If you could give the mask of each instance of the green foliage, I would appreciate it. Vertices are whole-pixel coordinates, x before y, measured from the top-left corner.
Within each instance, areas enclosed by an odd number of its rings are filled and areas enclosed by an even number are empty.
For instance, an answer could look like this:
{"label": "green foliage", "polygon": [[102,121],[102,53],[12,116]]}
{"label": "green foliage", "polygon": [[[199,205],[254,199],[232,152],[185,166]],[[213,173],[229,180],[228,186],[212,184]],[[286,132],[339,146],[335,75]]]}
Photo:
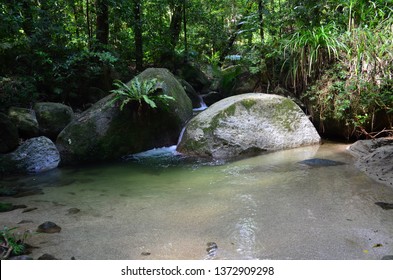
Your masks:
{"label": "green foliage", "polygon": [[334,24],[328,24],[305,29],[298,30],[287,39],[282,41],[283,53],[288,57],[284,62],[283,67],[288,67],[288,73],[291,81],[292,81],[294,90],[302,90],[307,86],[309,82],[318,78],[321,72],[333,59],[337,59],[340,50],[344,48],[344,46],[338,38],[338,30]]}
{"label": "green foliage", "polygon": [[0,77],[0,110],[4,110],[11,106],[18,106],[31,107],[32,105],[38,97],[37,89],[35,85],[36,81],[31,77],[19,76],[21,77],[15,76],[11,77]]}
{"label": "green foliage", "polygon": [[120,109],[123,110],[124,106],[133,101],[137,101],[141,105],[143,100],[149,107],[153,108],[157,108],[156,102],[159,101],[164,105],[168,105],[168,100],[175,100],[174,97],[165,94],[161,94],[157,93],[159,88],[157,79],[154,79],[141,81],[136,77],[128,84],[126,84],[117,79],[114,83],[115,89],[110,92],[114,94],[112,102],[120,101]]}
{"label": "green foliage", "polygon": [[30,232],[26,231],[22,234],[14,232],[16,228],[17,227],[13,228],[4,227],[4,229],[0,231],[0,259],[3,260],[8,258],[11,254],[15,255],[19,255],[24,253],[25,251],[25,242],[30,236]]}

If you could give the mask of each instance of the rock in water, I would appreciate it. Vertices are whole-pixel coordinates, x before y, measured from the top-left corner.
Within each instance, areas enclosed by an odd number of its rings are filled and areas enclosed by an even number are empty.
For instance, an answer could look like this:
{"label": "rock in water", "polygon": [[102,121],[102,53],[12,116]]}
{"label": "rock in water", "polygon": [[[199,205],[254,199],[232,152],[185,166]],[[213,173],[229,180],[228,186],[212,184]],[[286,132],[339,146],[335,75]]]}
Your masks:
{"label": "rock in water", "polygon": [[61,231],[61,227],[60,227],[56,224],[52,222],[49,221],[45,222],[39,226],[38,225],[37,232],[44,233],[57,233]]}
{"label": "rock in water", "polygon": [[209,257],[213,257],[216,256],[218,248],[218,245],[214,242],[209,242],[205,245],[207,245],[206,251],[207,251]]}
{"label": "rock in water", "polygon": [[379,182],[392,187],[393,185],[393,138],[378,138],[380,139],[366,140],[360,140],[351,145],[348,150],[356,159],[356,167],[365,172],[369,176],[375,180]]}
{"label": "rock in water", "polygon": [[342,165],[346,164],[342,162],[325,159],[317,158],[314,158],[305,160],[299,162],[300,164],[304,164],[313,167],[324,167],[333,166]]}
{"label": "rock in water", "polygon": [[44,172],[56,168],[60,161],[59,153],[52,141],[46,137],[42,136],[41,137],[33,138],[26,140],[17,150],[10,154],[0,155],[0,173],[8,174],[15,173],[25,173],[30,174]]}
{"label": "rock in water", "polygon": [[46,254],[46,253],[44,254],[37,259],[40,260],[59,260],[53,256],[54,255]]}
{"label": "rock in water", "polygon": [[176,79],[168,70],[149,68],[140,74],[137,78],[141,81],[157,79],[157,88],[164,94],[174,97],[175,101],[169,101],[169,107],[152,109],[142,102],[142,108],[139,107],[139,102],[130,102],[121,111],[118,104],[111,102],[114,96],[110,95],[99,101],[77,119],[70,123],[58,136],[56,143],[61,155],[62,163],[67,164],[75,164],[83,162],[93,162],[118,159],[123,156],[136,153],[158,147],[176,145],[181,129],[193,114],[191,102],[180,83]]}
{"label": "rock in water", "polygon": [[313,125],[299,107],[290,99],[276,95],[256,93],[235,96],[224,99],[216,103],[192,119],[187,125],[182,138],[178,146],[178,151],[184,154],[209,157],[220,159],[226,159],[240,156],[257,154],[264,151],[272,151],[320,143],[320,137]]}

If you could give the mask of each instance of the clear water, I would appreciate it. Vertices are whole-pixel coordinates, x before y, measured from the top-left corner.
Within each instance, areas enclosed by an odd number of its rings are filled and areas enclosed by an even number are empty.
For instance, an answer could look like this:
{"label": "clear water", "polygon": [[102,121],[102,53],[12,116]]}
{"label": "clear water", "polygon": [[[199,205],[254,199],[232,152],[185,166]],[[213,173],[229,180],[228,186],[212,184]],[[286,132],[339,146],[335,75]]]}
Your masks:
{"label": "clear water", "polygon": [[[22,185],[40,187],[44,193],[20,198],[2,197],[2,201],[26,205],[37,210],[23,213],[24,208],[0,214],[0,225],[19,226],[20,230],[29,229],[33,230],[44,221],[52,221],[62,227],[61,233],[51,234],[33,234],[28,243],[37,246],[32,255],[36,258],[46,253],[62,259],[173,259],[380,259],[386,255],[393,255],[393,210],[384,210],[373,203],[380,201],[393,203],[393,189],[374,182],[354,167],[351,156],[345,151],[346,145],[329,143],[322,145],[277,152],[228,163],[220,162],[196,161],[182,157],[171,147],[129,157],[123,163],[80,168],[63,168],[42,175],[3,181],[3,186]],[[322,167],[311,167],[297,162],[314,157],[340,161],[346,165]],[[218,249],[208,255],[207,242],[216,242]],[[70,212],[71,208],[79,208],[79,213]],[[23,219],[26,223],[18,224]]]}

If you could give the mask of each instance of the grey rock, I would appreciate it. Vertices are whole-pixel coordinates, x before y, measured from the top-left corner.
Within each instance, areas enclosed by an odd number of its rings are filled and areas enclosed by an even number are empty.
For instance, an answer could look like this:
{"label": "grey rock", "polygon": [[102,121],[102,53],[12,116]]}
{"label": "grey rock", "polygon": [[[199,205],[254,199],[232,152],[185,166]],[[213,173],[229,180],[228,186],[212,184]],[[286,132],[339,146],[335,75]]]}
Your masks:
{"label": "grey rock", "polygon": [[350,154],[354,156],[356,160],[355,166],[364,172],[370,177],[379,182],[389,186],[393,186],[393,138],[378,138],[380,139],[368,140],[360,140],[349,146],[348,150]]}
{"label": "grey rock", "polygon": [[35,112],[31,109],[15,107],[11,107],[8,111],[8,114],[10,118],[16,126],[18,129],[19,134],[23,139],[27,139],[37,137],[39,136],[39,128]]}
{"label": "grey rock", "polygon": [[119,104],[112,103],[113,95],[109,95],[95,104],[67,126],[58,136],[56,143],[62,158],[62,163],[70,165],[82,162],[92,162],[114,160],[123,156],[159,147],[176,144],[181,130],[185,123],[192,115],[192,105],[182,86],[168,70],[162,69],[149,68],[138,76],[139,81],[155,79],[159,80],[157,86],[163,93],[175,97],[175,102],[169,102],[169,108],[160,108],[152,109],[143,103],[131,102],[120,111]]}
{"label": "grey rock", "polygon": [[61,231],[61,227],[54,223],[49,221],[45,222],[39,226],[38,225],[37,232],[44,233],[57,233]]}
{"label": "grey rock", "polygon": [[299,162],[300,164],[304,164],[313,167],[324,167],[333,166],[342,165],[346,164],[342,162],[325,159],[317,158],[314,158],[305,160]]}
{"label": "grey rock", "polygon": [[49,139],[43,136],[39,137],[33,138],[27,140],[12,153],[0,155],[0,173],[6,174],[19,173],[23,173],[27,174],[38,173],[50,170],[56,168],[60,161],[60,155],[53,142]]}
{"label": "grey rock", "polygon": [[58,135],[74,118],[74,114],[72,108],[63,104],[59,103],[47,102],[43,102],[39,103],[36,103],[34,107],[36,114],[39,126],[40,134],[46,136],[52,140],[55,141]]}
{"label": "grey rock", "polygon": [[316,144],[320,144],[320,137],[312,124],[307,117],[293,101],[284,97],[260,93],[256,94],[252,93],[230,97],[216,103],[192,119],[187,125],[182,138],[178,146],[178,151],[185,154],[220,159],[225,159],[256,154],[265,151],[272,151]]}

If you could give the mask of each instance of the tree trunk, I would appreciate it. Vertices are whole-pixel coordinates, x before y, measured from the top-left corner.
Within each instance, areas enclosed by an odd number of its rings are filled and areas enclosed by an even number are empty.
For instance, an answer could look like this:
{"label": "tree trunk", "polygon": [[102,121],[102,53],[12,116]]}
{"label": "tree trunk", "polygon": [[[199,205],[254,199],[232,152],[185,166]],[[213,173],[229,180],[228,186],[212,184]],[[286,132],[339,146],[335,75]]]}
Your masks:
{"label": "tree trunk", "polygon": [[264,5],[263,0],[258,0],[258,11],[259,19],[260,37],[262,43],[264,40],[264,20],[263,15]]}
{"label": "tree trunk", "polygon": [[136,71],[141,72],[143,69],[143,47],[142,28],[142,24],[141,5],[141,1],[139,0],[133,0],[134,24],[135,46]]}
{"label": "tree trunk", "polygon": [[184,42],[185,52],[184,59],[186,63],[188,59],[188,50],[187,33],[187,25],[186,8],[186,0],[183,0],[183,22],[184,38]]}
{"label": "tree trunk", "polygon": [[86,0],[86,23],[88,39],[88,44],[89,48],[91,48],[92,36],[92,28],[90,18],[90,5],[89,0]]}
{"label": "tree trunk", "polygon": [[99,43],[99,48],[108,45],[109,37],[109,13],[108,0],[96,0],[96,12],[97,16],[96,21],[96,38],[98,45]]}
{"label": "tree trunk", "polygon": [[171,52],[174,52],[176,46],[180,36],[182,20],[183,10],[183,5],[177,1],[173,4],[172,11],[172,17],[171,19],[169,32],[170,36],[170,44]]}

